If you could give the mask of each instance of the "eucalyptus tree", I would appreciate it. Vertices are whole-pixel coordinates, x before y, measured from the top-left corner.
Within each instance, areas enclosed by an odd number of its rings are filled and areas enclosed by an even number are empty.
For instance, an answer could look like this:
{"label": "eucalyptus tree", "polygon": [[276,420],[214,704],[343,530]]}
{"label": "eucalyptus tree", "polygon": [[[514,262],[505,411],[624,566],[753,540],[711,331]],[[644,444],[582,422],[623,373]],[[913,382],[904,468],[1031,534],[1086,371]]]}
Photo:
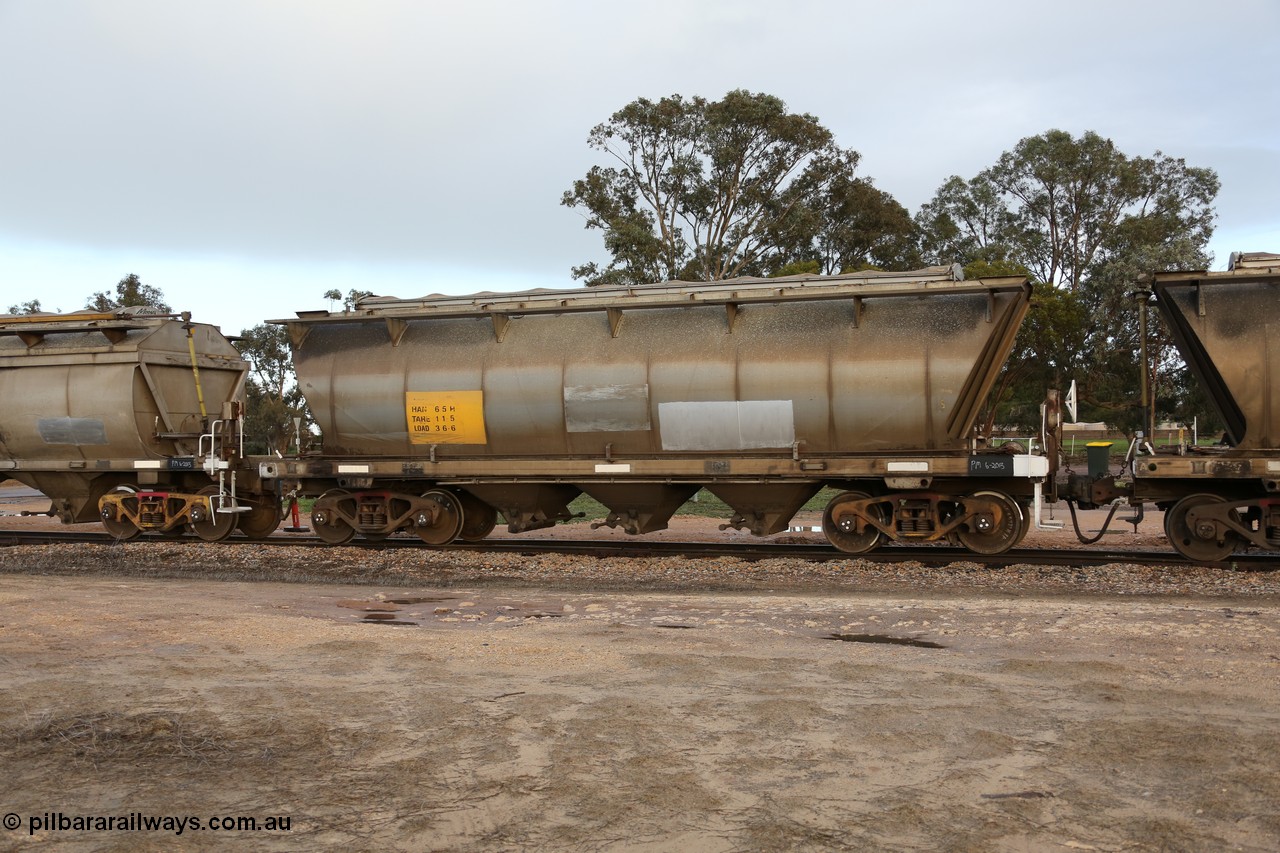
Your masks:
{"label": "eucalyptus tree", "polygon": [[313,421],[296,379],[287,330],[283,325],[259,324],[241,332],[236,341],[237,348],[249,364],[249,375],[245,384],[245,434],[253,452],[283,454],[294,440],[295,434],[294,418],[302,418],[304,440]]}
{"label": "eucalyptus tree", "polygon": [[[1072,364],[1080,380],[1085,416],[1134,427],[1139,383],[1138,315],[1145,307],[1141,276],[1157,269],[1206,269],[1211,261],[1207,248],[1214,226],[1214,201],[1220,185],[1214,170],[1188,166],[1185,161],[1157,151],[1150,156],[1127,156],[1110,140],[1089,131],[1077,138],[1059,129],[1024,139],[971,179],[950,177],[916,215],[924,257],[929,261],[1008,262],[1025,267],[1032,279],[1071,295],[1075,301],[1068,314],[1083,310],[1083,334],[1060,337],[1058,346],[1079,348],[1074,352],[1040,350],[1039,357],[1057,376],[1042,374],[1039,379],[1062,381],[1061,365]],[[1177,374],[1182,369],[1167,334],[1153,318],[1148,350],[1151,387],[1161,389],[1170,404],[1172,390],[1183,386]],[[1039,299],[1057,298],[1054,292],[1040,290]]]}
{"label": "eucalyptus tree", "polygon": [[165,297],[160,289],[144,284],[136,274],[131,273],[117,283],[114,296],[108,291],[101,291],[92,295],[87,299],[85,307],[105,313],[127,307],[148,306],[168,314],[173,311],[165,301]]}
{"label": "eucalyptus tree", "polygon": [[36,299],[25,302],[8,306],[7,313],[11,315],[32,315],[42,313],[44,310],[39,299]]}
{"label": "eucalyptus tree", "polygon": [[368,291],[357,289],[350,289],[345,297],[340,290],[335,288],[327,291],[323,294],[323,298],[335,302],[341,302],[344,311],[353,311],[361,299],[374,295],[373,291]]}
{"label": "eucalyptus tree", "polygon": [[[787,264],[817,260],[824,273],[891,257],[888,242],[858,230],[878,227],[873,214],[851,225],[847,214],[860,204],[890,208],[897,203],[854,176],[860,155],[855,151],[838,147],[831,132],[812,115],[788,112],[785,102],[774,96],[734,89],[718,101],[674,95],[655,101],[637,98],[590,131],[587,145],[609,156],[611,165],[593,167],[562,196],[561,204],[583,211],[587,228],[601,230],[610,261],[604,266],[592,261],[574,268],[572,275],[590,285],[607,283],[632,284],[674,279],[717,280],[745,274],[766,275]],[[914,239],[914,224],[904,217],[909,242]],[[843,216],[844,231],[832,224],[835,216]],[[832,200],[845,205],[838,213]]]}
{"label": "eucalyptus tree", "polygon": [[1109,264],[1122,264],[1157,245],[1176,246],[1177,252],[1166,260],[1203,265],[1214,221],[1213,203],[1220,185],[1213,170],[1192,167],[1159,151],[1148,157],[1124,155],[1110,140],[1090,131],[1078,138],[1058,129],[1037,136],[1025,138],[972,179],[949,178],[918,214],[925,254],[964,262],[1006,259],[1025,266],[1037,280],[1077,292]]}

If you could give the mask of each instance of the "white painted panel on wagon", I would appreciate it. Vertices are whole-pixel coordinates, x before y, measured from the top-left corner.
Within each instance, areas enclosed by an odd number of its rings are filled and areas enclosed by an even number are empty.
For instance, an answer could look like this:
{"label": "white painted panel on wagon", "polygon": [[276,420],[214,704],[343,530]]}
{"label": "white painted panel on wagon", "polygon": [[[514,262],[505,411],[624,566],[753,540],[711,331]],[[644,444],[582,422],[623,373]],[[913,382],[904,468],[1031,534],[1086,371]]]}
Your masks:
{"label": "white painted panel on wagon", "polygon": [[659,412],[663,449],[669,451],[711,451],[789,448],[795,443],[794,411],[791,400],[766,400],[762,401],[717,401],[660,403]]}

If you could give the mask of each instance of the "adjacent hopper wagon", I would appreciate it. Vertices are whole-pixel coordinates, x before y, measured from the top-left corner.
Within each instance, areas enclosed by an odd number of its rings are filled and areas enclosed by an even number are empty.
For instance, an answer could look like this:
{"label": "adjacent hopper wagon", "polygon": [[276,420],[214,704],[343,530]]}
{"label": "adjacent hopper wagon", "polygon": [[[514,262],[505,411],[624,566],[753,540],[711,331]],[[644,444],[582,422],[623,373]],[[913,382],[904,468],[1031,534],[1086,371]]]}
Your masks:
{"label": "adjacent hopper wagon", "polygon": [[[52,509],[65,523],[100,521],[117,537],[128,538],[147,528],[179,534],[189,525],[203,536],[221,539],[234,525],[234,513],[218,513],[227,481],[237,463],[235,429],[221,427],[239,422],[232,410],[241,398],[247,363],[216,327],[142,308],[113,311],[0,317],[0,473],[36,488],[52,499]],[[260,513],[259,526],[274,528],[278,510],[272,501]]]}
{"label": "adjacent hopper wagon", "polygon": [[1225,426],[1225,442],[1217,448],[1199,448],[1187,455],[1140,457],[1134,460],[1134,500],[1166,506],[1165,526],[1170,542],[1181,554],[1197,560],[1220,560],[1247,544],[1273,549],[1280,548],[1280,254],[1251,253],[1234,255],[1228,271],[1158,273],[1151,282],[1160,311],[1182,356],[1207,393]]}

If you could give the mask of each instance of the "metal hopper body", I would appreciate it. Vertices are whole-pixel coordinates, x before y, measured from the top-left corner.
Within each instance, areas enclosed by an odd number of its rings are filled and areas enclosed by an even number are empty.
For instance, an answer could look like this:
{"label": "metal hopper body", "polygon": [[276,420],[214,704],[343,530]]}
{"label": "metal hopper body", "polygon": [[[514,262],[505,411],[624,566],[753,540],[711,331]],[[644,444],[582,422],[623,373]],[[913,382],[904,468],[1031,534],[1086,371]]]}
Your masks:
{"label": "metal hopper body", "polygon": [[[322,488],[320,531],[340,517],[334,540],[358,530],[432,527],[431,537],[452,538],[423,518],[473,514],[487,519],[462,536],[480,536],[498,511],[512,530],[537,529],[567,516],[567,501],[585,491],[612,509],[608,522],[635,533],[662,528],[673,510],[704,485],[736,509],[733,526],[774,533],[822,486],[868,480],[874,493],[909,487],[925,495],[927,536],[945,537],[937,499],[960,488],[943,481],[1023,477],[1015,493],[1029,495],[1027,463],[977,455],[971,425],[1010,350],[1029,303],[1030,287],[1022,277],[968,281],[949,267],[910,272],[659,284],[646,286],[363,300],[353,312],[303,312],[287,321],[300,385],[323,433],[323,460],[285,460],[265,470],[313,492]],[[891,536],[893,510],[856,503],[858,518]],[[405,496],[384,501],[355,494],[385,488]],[[459,508],[438,494],[423,496],[427,488],[458,496]]]}

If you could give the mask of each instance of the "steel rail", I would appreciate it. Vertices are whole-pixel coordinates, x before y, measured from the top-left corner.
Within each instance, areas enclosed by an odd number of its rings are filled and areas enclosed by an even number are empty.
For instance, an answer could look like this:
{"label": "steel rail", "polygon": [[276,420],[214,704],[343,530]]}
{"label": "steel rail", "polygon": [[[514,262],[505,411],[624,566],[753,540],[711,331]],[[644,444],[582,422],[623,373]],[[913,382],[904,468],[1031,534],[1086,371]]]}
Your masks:
{"label": "steel rail", "polygon": [[[335,548],[346,547],[374,550],[415,548],[451,552],[537,554],[554,553],[596,558],[611,557],[646,559],[669,557],[704,559],[728,557],[750,561],[771,560],[797,560],[815,562],[858,560],[881,563],[917,562],[925,565],[978,564],[990,568],[1024,565],[1076,567],[1122,564],[1194,568],[1212,567],[1237,570],[1280,571],[1280,553],[1240,553],[1226,560],[1206,563],[1190,561],[1171,551],[1108,549],[1014,549],[1000,555],[981,555],[956,547],[887,545],[860,556],[844,553],[827,544],[648,541],[629,541],[501,538],[433,547],[405,535],[378,541],[355,539],[341,546],[330,546],[314,536],[277,534],[261,541],[232,536],[220,543],[206,543],[195,537],[168,538],[157,535],[145,535],[126,543],[183,545],[188,544],[217,544],[222,546]],[[108,534],[71,531],[0,531],[0,547],[43,544],[88,544],[110,547],[121,544]]]}

